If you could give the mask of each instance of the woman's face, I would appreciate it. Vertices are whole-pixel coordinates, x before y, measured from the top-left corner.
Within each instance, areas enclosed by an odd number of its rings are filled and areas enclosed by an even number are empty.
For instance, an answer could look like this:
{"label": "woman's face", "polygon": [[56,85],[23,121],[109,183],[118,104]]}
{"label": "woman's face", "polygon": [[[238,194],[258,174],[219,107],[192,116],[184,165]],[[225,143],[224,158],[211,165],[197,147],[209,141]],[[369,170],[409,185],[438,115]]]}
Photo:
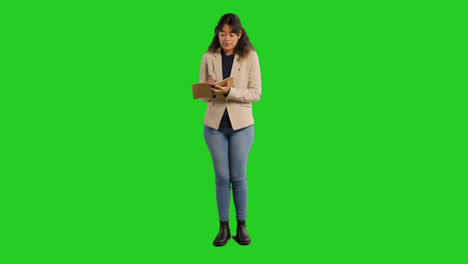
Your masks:
{"label": "woman's face", "polygon": [[220,43],[226,55],[230,55],[234,53],[234,49],[236,45],[242,34],[242,32],[238,33],[240,34],[238,35],[233,32],[231,32],[231,28],[232,27],[227,24],[225,24],[221,32],[219,32],[219,37]]}

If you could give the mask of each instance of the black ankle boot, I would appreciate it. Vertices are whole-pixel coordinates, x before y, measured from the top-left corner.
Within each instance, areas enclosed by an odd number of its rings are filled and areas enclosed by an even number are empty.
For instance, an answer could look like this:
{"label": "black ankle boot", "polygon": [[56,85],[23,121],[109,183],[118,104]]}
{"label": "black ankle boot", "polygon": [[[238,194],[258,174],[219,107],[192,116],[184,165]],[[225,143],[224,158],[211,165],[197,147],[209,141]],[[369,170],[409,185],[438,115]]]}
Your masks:
{"label": "black ankle boot", "polygon": [[227,221],[225,222],[220,221],[220,227],[219,232],[215,239],[213,243],[214,246],[224,246],[227,242],[231,236],[229,226]]}
{"label": "black ankle boot", "polygon": [[246,229],[246,225],[245,221],[243,221],[237,220],[237,233],[235,239],[240,245],[247,245],[251,243],[251,240],[248,234]]}

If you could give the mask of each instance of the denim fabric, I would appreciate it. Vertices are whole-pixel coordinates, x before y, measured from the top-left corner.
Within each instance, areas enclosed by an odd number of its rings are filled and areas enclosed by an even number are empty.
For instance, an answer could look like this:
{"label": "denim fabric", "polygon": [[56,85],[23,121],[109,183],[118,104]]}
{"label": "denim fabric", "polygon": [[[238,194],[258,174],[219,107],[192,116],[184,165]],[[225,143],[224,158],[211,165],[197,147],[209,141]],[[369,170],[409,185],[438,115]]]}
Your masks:
{"label": "denim fabric", "polygon": [[229,209],[231,193],[231,186],[232,184],[233,195],[236,212],[236,219],[246,221],[248,191],[246,175],[247,160],[254,138],[254,129],[253,125],[237,130],[230,128],[221,128],[217,130],[204,125],[204,137],[212,158],[215,174],[216,192],[216,196],[219,218],[220,221],[229,221]]}

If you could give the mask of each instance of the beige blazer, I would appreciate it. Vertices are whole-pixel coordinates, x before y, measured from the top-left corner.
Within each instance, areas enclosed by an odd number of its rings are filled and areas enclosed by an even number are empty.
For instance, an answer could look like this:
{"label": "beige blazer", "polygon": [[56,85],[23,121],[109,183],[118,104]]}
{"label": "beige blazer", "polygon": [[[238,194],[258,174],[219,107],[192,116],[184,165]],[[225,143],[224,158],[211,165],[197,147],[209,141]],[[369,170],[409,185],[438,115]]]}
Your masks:
{"label": "beige blazer", "polygon": [[[261,77],[258,57],[256,51],[250,51],[249,55],[241,61],[239,61],[239,55],[235,54],[230,77],[234,77],[234,85],[231,89],[228,96],[218,96],[214,99],[210,98],[199,98],[204,102],[208,102],[204,119],[204,124],[210,127],[218,130],[220,122],[224,113],[226,106],[232,126],[233,130],[237,130],[252,125],[254,121],[252,113],[252,102],[260,101],[261,93]],[[208,81],[209,76],[215,76],[217,81],[223,81],[221,47],[214,53],[205,53],[202,57],[199,79],[200,83]]]}

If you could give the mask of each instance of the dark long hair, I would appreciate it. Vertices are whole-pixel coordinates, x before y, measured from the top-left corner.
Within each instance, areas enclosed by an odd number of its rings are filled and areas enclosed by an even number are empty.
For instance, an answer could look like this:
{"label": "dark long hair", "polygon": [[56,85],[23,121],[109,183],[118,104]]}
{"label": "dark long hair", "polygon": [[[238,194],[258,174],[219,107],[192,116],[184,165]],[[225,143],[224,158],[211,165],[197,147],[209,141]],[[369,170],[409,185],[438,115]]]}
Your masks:
{"label": "dark long hair", "polygon": [[254,51],[255,50],[253,46],[250,41],[246,32],[242,26],[240,20],[238,16],[232,13],[228,13],[223,15],[219,21],[217,26],[215,28],[215,34],[213,40],[208,48],[208,52],[212,53],[216,52],[217,49],[221,47],[219,37],[219,33],[223,28],[226,23],[232,28],[232,32],[238,35],[242,32],[242,34],[235,47],[234,52],[238,54],[241,60],[247,57],[250,51]]}

